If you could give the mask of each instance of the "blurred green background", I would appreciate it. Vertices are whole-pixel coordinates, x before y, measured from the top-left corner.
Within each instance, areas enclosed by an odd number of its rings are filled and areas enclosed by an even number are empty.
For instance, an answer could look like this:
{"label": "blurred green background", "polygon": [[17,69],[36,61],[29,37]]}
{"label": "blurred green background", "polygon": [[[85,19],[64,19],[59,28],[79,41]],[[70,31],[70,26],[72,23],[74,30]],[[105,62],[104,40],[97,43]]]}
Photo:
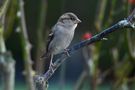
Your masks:
{"label": "blurred green background", "polygon": [[[82,49],[78,51],[73,55],[65,62],[63,64],[56,72],[49,81],[49,90],[73,90],[71,89],[78,90],[134,90],[135,88],[135,32],[132,30],[122,29],[107,36],[108,40],[95,43]],[[56,23],[58,19],[63,13],[68,12],[73,12],[81,19],[82,23],[80,23],[76,29],[75,35],[70,47],[76,43],[82,41],[84,36],[89,33],[90,34],[95,35],[105,29],[111,26],[121,20],[127,17],[133,9],[135,4],[135,0],[24,0],[24,8],[27,32],[28,36],[28,40],[31,44],[30,54],[29,56],[32,61],[32,65],[29,65],[32,71],[32,75],[39,74],[43,73],[45,68],[44,61],[40,60],[40,57],[45,49],[47,36],[52,26]],[[27,58],[25,61],[25,41],[23,41],[23,37],[21,19],[20,19],[22,14],[20,8],[20,0],[9,0],[9,2],[5,16],[5,21],[3,27],[3,32],[5,45],[8,51],[10,51],[15,61],[15,90],[28,90],[29,84],[25,81],[27,81],[27,73],[26,75],[27,69]],[[1,12],[3,4],[7,0],[0,0]],[[4,79],[0,78],[0,90],[2,90],[2,80]],[[89,54],[87,58],[84,55]],[[55,59],[60,56],[56,56]],[[0,76],[2,77],[2,73]]]}

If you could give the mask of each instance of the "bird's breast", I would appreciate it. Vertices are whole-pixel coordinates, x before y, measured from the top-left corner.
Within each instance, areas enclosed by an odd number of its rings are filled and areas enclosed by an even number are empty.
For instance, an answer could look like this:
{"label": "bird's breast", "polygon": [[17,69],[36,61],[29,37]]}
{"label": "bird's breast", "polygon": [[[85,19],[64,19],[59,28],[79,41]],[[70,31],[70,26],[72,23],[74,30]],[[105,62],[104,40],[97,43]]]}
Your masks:
{"label": "bird's breast", "polygon": [[56,54],[60,53],[69,46],[72,40],[74,35],[74,31],[70,32],[71,31],[68,31],[64,30],[66,31],[62,30],[64,31],[59,31],[56,33],[57,37],[58,38],[53,38],[55,39],[53,40],[57,42],[54,42],[54,44],[53,48],[54,46],[54,54]]}

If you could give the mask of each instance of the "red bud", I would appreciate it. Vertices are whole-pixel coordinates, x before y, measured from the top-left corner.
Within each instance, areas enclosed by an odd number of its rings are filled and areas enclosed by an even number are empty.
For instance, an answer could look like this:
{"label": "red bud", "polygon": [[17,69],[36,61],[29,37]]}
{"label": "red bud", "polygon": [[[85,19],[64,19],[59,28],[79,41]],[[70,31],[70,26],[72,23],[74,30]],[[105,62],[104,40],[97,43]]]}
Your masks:
{"label": "red bud", "polygon": [[135,0],[129,0],[127,1],[131,4],[135,4]]}
{"label": "red bud", "polygon": [[83,40],[90,39],[92,36],[92,34],[87,32],[87,33],[84,34],[82,38],[85,39]]}

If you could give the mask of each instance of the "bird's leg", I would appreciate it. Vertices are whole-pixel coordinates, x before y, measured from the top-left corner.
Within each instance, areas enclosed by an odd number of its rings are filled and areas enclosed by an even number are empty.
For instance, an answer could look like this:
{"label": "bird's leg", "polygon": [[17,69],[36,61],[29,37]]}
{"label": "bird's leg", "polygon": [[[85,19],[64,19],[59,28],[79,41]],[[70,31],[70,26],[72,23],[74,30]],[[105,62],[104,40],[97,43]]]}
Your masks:
{"label": "bird's leg", "polygon": [[53,55],[51,55],[51,57],[49,69],[53,72],[54,72],[54,68],[53,70],[54,65],[52,61],[53,61]]}
{"label": "bird's leg", "polygon": [[70,57],[70,55],[68,51],[70,49],[65,48],[67,49],[64,49],[65,54],[69,57]]}

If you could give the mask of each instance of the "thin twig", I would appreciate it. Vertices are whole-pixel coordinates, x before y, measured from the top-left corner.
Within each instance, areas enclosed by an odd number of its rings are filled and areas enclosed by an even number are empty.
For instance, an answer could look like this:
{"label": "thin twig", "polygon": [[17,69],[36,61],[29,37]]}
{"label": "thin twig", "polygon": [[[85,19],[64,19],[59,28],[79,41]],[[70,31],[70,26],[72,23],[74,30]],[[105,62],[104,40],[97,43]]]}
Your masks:
{"label": "thin twig", "polygon": [[0,12],[0,19],[1,21],[6,12],[8,8],[10,1],[11,0],[6,0],[4,3],[2,8]]}
{"label": "thin twig", "polygon": [[77,81],[76,85],[75,86],[74,90],[82,90],[84,83],[82,83],[86,81],[84,80],[87,80],[88,73],[85,69],[81,74],[78,80]]}
{"label": "thin twig", "polygon": [[[134,16],[135,12],[133,12],[131,16],[126,19],[120,21],[109,28],[94,36],[90,39],[88,40],[82,41],[76,44],[70,48],[69,47],[68,53],[69,51],[70,56],[78,50],[88,45],[101,40],[106,36],[113,32],[123,28],[135,28],[134,25],[133,19],[135,18]],[[39,75],[35,76],[34,80],[38,89],[39,85],[41,87],[43,87],[48,80],[54,73],[52,70],[53,69],[49,69],[47,72],[42,75]],[[55,61],[54,64],[53,70],[56,71],[57,69],[68,57],[65,53],[62,53],[60,58]],[[130,21],[129,19],[130,17]]]}
{"label": "thin twig", "polygon": [[97,31],[100,31],[103,25],[101,24],[103,24],[103,20],[105,15],[104,16],[105,12],[105,8],[107,3],[107,0],[99,0],[98,2],[96,14],[95,21],[94,23]]}

